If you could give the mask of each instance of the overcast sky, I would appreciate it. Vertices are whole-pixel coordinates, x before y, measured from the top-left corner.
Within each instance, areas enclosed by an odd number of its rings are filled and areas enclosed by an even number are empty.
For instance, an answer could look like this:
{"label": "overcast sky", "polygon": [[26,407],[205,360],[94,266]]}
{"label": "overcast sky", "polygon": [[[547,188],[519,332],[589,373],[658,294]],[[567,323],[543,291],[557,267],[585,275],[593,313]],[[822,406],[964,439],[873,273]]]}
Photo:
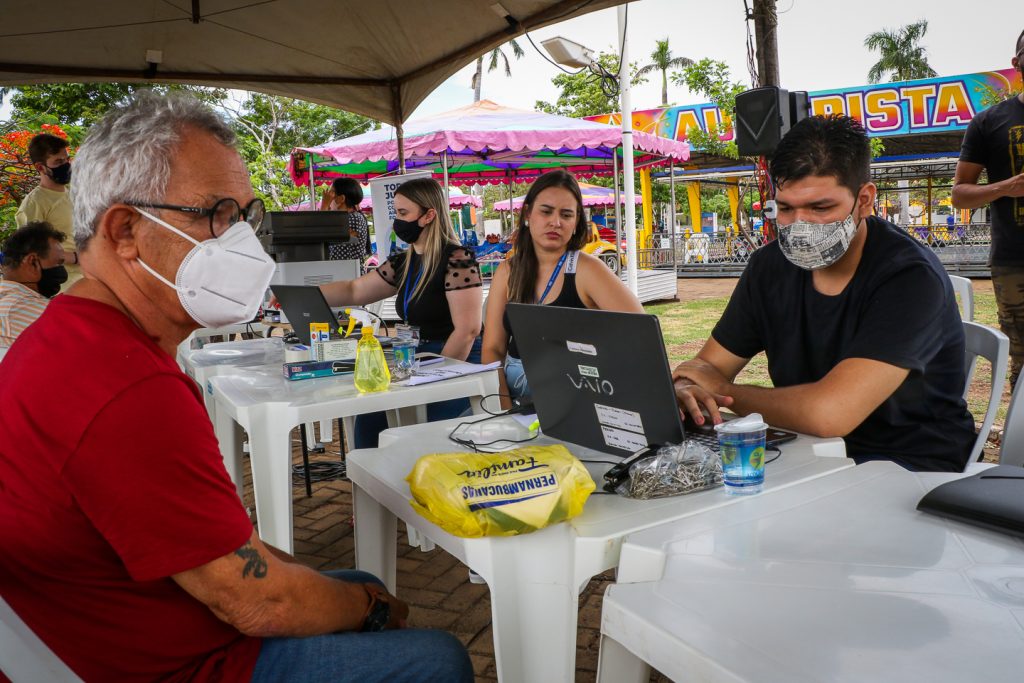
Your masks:
{"label": "overcast sky", "polygon": [[[867,72],[878,57],[863,47],[864,38],[873,31],[896,28],[923,18],[930,22],[924,41],[930,64],[941,76],[1009,68],[1016,38],[1024,27],[1024,6],[1017,0],[861,0],[852,3],[835,0],[778,0],[780,73],[783,88],[810,91],[867,84]],[[746,27],[743,0],[639,0],[629,4],[630,60],[645,65],[657,39],[669,38],[674,55],[698,59],[708,57],[727,62],[734,79],[749,85],[746,63]],[[498,70],[484,73],[482,96],[508,106],[531,109],[537,99],[553,101],[559,93],[550,81],[558,72],[522,37],[517,40],[527,53],[520,61],[512,60],[512,78]],[[559,34],[596,50],[614,51],[617,38],[616,9],[596,12],[531,33],[535,43]],[[474,99],[470,83],[474,68],[471,64],[449,79],[416,110],[412,118],[469,104]],[[634,110],[660,106],[660,75],[633,89]],[[705,100],[669,83],[669,102],[691,105]]]}

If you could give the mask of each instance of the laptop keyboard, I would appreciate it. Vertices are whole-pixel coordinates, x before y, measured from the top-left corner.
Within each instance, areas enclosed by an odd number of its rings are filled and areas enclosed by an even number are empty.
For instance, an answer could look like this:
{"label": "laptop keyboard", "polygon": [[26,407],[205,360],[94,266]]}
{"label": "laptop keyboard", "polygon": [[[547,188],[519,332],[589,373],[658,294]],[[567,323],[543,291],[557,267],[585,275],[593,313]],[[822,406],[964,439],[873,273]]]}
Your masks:
{"label": "laptop keyboard", "polygon": [[719,443],[717,434],[711,434],[699,432],[695,430],[686,432],[684,438],[688,440],[696,441],[710,450],[714,453],[719,453]]}

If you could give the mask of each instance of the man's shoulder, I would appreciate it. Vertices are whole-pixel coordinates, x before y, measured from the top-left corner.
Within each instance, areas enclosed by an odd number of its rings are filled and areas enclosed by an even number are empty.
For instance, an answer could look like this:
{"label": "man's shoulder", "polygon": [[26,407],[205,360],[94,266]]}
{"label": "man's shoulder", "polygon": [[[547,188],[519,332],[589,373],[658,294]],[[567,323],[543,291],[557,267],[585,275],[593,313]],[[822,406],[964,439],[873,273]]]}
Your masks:
{"label": "man's shoulder", "polygon": [[758,276],[764,273],[769,273],[775,276],[797,275],[800,270],[788,260],[782,252],[777,238],[756,249],[750,255],[746,270],[754,276]]}
{"label": "man's shoulder", "polygon": [[42,295],[23,284],[12,280],[0,279],[0,299],[14,300],[15,299],[41,300],[45,303],[46,299]]}
{"label": "man's shoulder", "polygon": [[1008,121],[1017,118],[1024,118],[1024,108],[1017,98],[1009,98],[980,112],[973,117],[969,125],[983,131],[986,131],[993,126],[997,126],[1004,121]]}
{"label": "man's shoulder", "polygon": [[870,267],[870,272],[877,278],[887,279],[897,274],[912,271],[920,272],[923,277],[945,277],[945,270],[935,253],[927,246],[893,223],[873,216],[868,219],[872,248],[865,253],[865,261]]}

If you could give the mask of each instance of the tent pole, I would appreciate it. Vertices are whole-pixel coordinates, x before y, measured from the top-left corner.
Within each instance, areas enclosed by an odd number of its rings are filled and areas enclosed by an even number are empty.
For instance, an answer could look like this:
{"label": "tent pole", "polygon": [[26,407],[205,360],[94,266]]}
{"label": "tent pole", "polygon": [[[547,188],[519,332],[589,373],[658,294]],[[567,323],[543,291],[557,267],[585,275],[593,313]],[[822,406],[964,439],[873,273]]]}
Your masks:
{"label": "tent pole", "polygon": [[627,248],[627,285],[634,294],[638,293],[637,270],[637,245],[635,203],[632,115],[629,67],[629,48],[627,36],[627,5],[621,5],[617,8],[618,16],[618,31],[622,52],[619,63],[628,67],[620,70],[619,89],[620,93],[623,160],[623,181],[625,200],[625,221]]}
{"label": "tent pole", "polygon": [[450,200],[448,160],[448,152],[446,148],[441,155],[441,159],[443,166],[443,191],[446,210],[450,210]]}
{"label": "tent pole", "polygon": [[310,199],[310,210],[317,210],[315,191],[313,162],[311,154],[307,152],[306,157],[307,166],[308,170]]}
{"label": "tent pole", "polygon": [[670,159],[670,222],[671,228],[670,232],[672,251],[672,261],[674,274],[678,277],[677,251],[676,244],[676,200],[674,176],[674,161]]}
{"label": "tent pole", "polygon": [[395,83],[391,85],[392,99],[392,108],[396,134],[398,161],[398,168],[399,174],[405,174],[406,170],[403,117],[401,103],[401,90],[399,84]]}
{"label": "tent pole", "polygon": [[508,184],[509,194],[509,205],[508,209],[509,225],[509,234],[511,235],[514,230],[513,197],[513,181],[511,171],[507,171],[509,180]]}
{"label": "tent pole", "polygon": [[616,262],[616,274],[621,276],[622,265],[621,258],[623,255],[621,251],[622,227],[622,209],[620,195],[620,185],[618,155],[617,152],[618,148],[612,149],[613,161],[614,199],[615,223],[615,245],[617,257]]}

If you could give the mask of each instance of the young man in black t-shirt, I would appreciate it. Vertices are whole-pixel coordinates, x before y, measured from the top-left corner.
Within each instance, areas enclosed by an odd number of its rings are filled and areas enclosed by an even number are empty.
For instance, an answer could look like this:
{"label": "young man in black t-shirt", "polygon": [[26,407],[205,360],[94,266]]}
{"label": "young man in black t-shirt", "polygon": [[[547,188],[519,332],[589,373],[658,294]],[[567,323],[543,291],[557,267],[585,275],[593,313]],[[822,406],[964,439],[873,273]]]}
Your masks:
{"label": "young man in black t-shirt", "polygon": [[[718,423],[720,405],[742,414],[757,412],[774,426],[823,437],[845,437],[847,454],[858,462],[888,459],[912,470],[962,471],[975,440],[974,422],[961,396],[965,382],[963,328],[949,278],[932,252],[892,224],[871,215],[877,189],[870,181],[870,147],[864,130],[855,119],[837,116],[805,118],[781,140],[769,168],[777,189],[779,239],[754,252],[719,322],[695,359],[681,363],[674,372],[680,406],[702,424],[701,407]],[[764,350],[775,389],[739,384],[733,381],[751,357]]]}
{"label": "young man in black t-shirt", "polygon": [[[952,199],[956,208],[973,209],[991,203],[992,242],[989,262],[998,308],[1000,327],[1010,340],[1011,369],[1010,374],[1011,385],[1015,385],[1024,363],[1024,91],[980,113],[972,119],[965,134],[954,180]],[[1012,65],[1024,75],[1024,31],[1017,39]],[[980,186],[978,180],[983,169],[987,171],[988,183]]]}

